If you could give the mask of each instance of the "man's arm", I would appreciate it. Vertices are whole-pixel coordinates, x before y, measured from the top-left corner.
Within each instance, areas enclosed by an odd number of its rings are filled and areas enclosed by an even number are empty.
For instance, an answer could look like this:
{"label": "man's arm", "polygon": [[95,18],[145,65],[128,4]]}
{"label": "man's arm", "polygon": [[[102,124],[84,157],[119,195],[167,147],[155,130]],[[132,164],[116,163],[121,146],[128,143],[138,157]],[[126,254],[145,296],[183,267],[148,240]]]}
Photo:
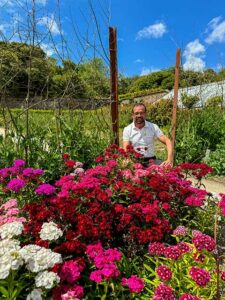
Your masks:
{"label": "man's arm", "polygon": [[170,139],[166,136],[164,135],[160,135],[158,138],[160,142],[161,142],[166,145],[167,149],[167,160],[162,163],[161,165],[164,166],[172,166],[173,164],[173,160],[172,147],[172,143]]}

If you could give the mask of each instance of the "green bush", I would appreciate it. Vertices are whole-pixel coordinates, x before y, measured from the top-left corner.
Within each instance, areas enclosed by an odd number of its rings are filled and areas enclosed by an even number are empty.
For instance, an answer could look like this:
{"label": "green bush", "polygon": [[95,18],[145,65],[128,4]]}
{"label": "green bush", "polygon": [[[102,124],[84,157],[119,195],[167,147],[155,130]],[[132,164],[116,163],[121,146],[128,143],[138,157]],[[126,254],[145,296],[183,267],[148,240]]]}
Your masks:
{"label": "green bush", "polygon": [[222,143],[218,144],[215,151],[210,152],[209,156],[205,159],[205,162],[214,168],[214,173],[217,175],[221,176],[225,176],[225,142],[223,141]]}
{"label": "green bush", "polygon": [[209,98],[206,103],[205,105],[209,107],[213,107],[222,106],[223,102],[223,97],[221,96],[216,96]]}
{"label": "green bush", "polygon": [[181,97],[182,105],[183,103],[184,107],[189,109],[193,108],[196,103],[197,105],[198,100],[199,102],[199,97],[196,95],[191,95],[183,94]]}

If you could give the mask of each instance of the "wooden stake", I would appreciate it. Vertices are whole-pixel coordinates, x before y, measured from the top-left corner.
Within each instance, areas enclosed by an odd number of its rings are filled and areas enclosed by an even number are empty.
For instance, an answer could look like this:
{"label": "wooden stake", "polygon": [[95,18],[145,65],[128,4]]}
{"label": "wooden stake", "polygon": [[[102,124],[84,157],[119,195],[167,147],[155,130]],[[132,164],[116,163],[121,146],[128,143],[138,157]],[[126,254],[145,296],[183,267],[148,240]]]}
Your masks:
{"label": "wooden stake", "polygon": [[119,127],[118,122],[119,124],[118,107],[118,78],[117,57],[117,32],[116,28],[109,27],[109,41],[110,61],[110,76],[111,96],[111,114],[112,122],[113,138],[113,142],[118,145],[119,145]]}
{"label": "wooden stake", "polygon": [[177,49],[176,54],[176,60],[175,73],[174,90],[173,110],[172,121],[171,137],[172,143],[173,163],[174,161],[174,153],[175,141],[176,127],[177,109],[178,96],[179,80],[180,62],[180,56],[181,52],[180,49]]}

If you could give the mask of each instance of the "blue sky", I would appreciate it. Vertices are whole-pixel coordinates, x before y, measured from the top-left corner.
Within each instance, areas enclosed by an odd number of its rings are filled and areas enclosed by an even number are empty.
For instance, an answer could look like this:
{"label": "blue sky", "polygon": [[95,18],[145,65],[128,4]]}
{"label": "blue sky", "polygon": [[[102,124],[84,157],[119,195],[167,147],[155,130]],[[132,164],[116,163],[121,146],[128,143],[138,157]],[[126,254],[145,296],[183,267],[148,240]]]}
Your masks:
{"label": "blue sky", "polygon": [[[101,47],[102,42],[107,52],[108,40],[108,24],[117,27],[118,35],[118,59],[119,71],[126,76],[144,75],[154,71],[174,66],[176,49],[180,47],[182,51],[182,64],[185,69],[200,71],[210,67],[217,71],[225,65],[225,0],[219,0],[215,1],[203,0],[188,1],[166,0],[157,1],[147,0],[93,0],[92,4],[97,18],[102,41],[99,40],[94,18],[87,0],[61,0],[59,11],[56,0],[36,0],[37,8],[36,12],[40,34],[45,37],[39,40],[42,47],[50,55],[57,57],[56,52],[62,55],[62,37],[69,50],[64,52],[65,57],[69,52],[70,57],[75,60],[101,55],[107,60]],[[27,20],[24,8],[24,3],[30,4],[32,0],[0,0],[0,32],[5,39],[18,40],[18,35],[10,36],[10,30],[20,24],[20,29]],[[51,33],[51,38],[44,36],[47,27]],[[94,44],[99,51],[94,51]],[[67,50],[66,45],[63,49]]]}

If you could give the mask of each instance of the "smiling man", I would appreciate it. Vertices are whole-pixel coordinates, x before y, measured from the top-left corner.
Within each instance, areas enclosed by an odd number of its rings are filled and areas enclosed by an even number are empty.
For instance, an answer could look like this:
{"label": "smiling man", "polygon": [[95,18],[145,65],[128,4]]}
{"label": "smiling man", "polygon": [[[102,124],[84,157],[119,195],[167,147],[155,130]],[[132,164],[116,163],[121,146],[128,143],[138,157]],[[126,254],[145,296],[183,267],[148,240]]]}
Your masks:
{"label": "smiling man", "polygon": [[167,149],[167,160],[161,163],[162,166],[172,166],[173,159],[172,156],[172,144],[170,139],[162,133],[162,132],[156,124],[146,121],[146,117],[147,111],[146,106],[142,103],[136,103],[133,108],[133,121],[131,124],[124,128],[123,135],[123,147],[126,151],[128,145],[132,145],[136,151],[143,155],[144,157],[143,159],[146,164],[151,159],[156,160],[155,151],[155,140],[157,139],[161,142],[166,145]]}

